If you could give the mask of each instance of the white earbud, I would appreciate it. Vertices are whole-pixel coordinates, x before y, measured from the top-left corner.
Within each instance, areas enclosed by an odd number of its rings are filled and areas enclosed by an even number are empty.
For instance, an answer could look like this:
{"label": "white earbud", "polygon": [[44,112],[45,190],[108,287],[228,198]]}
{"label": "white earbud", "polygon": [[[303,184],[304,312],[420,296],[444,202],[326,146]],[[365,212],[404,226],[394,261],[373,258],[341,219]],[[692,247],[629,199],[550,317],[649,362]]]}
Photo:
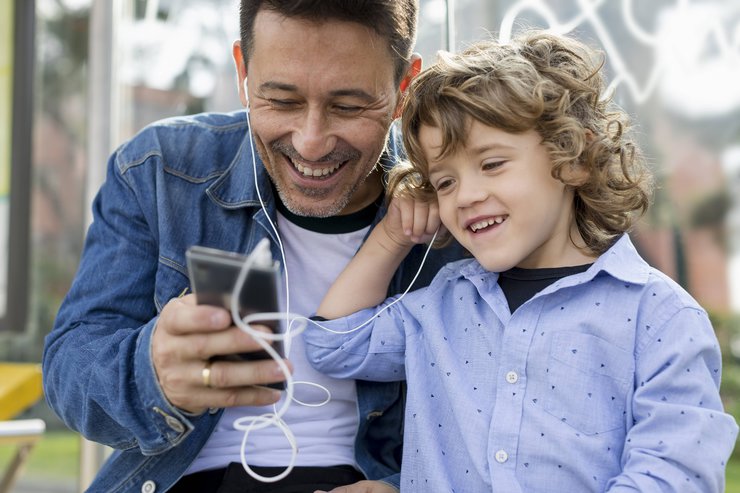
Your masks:
{"label": "white earbud", "polygon": [[243,82],[244,97],[246,102],[246,109],[249,110],[249,105],[248,84],[248,77],[245,75]]}

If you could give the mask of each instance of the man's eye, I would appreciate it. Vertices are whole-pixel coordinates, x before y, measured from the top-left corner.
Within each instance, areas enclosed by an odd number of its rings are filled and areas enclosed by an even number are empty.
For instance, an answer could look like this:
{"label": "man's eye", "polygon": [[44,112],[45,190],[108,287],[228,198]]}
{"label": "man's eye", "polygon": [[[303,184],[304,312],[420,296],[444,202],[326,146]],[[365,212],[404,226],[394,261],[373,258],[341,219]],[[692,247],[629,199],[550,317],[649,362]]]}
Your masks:
{"label": "man's eye", "polygon": [[285,109],[294,107],[297,103],[292,100],[276,99],[268,99],[268,103],[273,107],[281,109]]}
{"label": "man's eye", "polygon": [[364,109],[361,106],[345,105],[338,104],[334,106],[337,112],[344,114],[353,114],[358,113]]}

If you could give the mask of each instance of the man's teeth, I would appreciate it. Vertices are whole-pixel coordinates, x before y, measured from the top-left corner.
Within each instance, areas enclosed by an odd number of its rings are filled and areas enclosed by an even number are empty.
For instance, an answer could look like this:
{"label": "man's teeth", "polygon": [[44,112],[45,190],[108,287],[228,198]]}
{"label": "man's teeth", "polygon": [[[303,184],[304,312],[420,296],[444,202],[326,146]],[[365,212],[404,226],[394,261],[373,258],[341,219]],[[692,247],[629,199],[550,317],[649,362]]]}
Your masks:
{"label": "man's teeth", "polygon": [[474,232],[488,227],[494,224],[500,224],[505,220],[504,216],[498,216],[480,221],[470,225],[470,229]]}
{"label": "man's teeth", "polygon": [[324,168],[318,168],[316,169],[308,167],[305,167],[298,163],[292,160],[293,165],[299,172],[305,176],[312,177],[316,177],[325,176],[331,174],[339,168],[341,164],[337,164],[333,166]]}

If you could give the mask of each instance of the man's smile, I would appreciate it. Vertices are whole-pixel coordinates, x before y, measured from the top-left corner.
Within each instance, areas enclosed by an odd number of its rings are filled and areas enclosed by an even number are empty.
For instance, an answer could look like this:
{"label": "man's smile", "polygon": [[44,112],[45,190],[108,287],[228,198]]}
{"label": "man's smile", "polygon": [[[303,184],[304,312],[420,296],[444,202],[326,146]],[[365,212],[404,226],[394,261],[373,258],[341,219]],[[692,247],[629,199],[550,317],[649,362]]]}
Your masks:
{"label": "man's smile", "polygon": [[331,175],[348,161],[333,164],[335,165],[321,167],[304,165],[297,161],[286,156],[296,170],[305,177],[320,178],[328,177]]}

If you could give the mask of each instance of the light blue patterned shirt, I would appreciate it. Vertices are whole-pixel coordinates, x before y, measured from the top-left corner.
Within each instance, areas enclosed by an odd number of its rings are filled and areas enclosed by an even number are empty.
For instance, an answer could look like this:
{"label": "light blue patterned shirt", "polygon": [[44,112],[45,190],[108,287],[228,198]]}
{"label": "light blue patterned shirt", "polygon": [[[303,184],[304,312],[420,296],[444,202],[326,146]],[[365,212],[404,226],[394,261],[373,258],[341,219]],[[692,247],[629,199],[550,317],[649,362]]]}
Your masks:
{"label": "light blue patterned shirt", "polygon": [[[738,428],[733,417],[723,412],[718,390],[721,371],[720,348],[706,313],[695,300],[667,276],[645,264],[625,235],[585,272],[560,279],[510,313],[496,273],[487,272],[473,259],[447,264],[427,288],[410,293],[360,330],[340,336],[310,324],[305,334],[310,361],[320,370],[336,377],[389,381],[407,378],[408,386],[401,491],[476,493],[491,491],[508,493],[619,492],[723,492],[725,464],[735,444]],[[356,327],[394,300],[389,298],[382,306],[321,324],[343,332]]]}

